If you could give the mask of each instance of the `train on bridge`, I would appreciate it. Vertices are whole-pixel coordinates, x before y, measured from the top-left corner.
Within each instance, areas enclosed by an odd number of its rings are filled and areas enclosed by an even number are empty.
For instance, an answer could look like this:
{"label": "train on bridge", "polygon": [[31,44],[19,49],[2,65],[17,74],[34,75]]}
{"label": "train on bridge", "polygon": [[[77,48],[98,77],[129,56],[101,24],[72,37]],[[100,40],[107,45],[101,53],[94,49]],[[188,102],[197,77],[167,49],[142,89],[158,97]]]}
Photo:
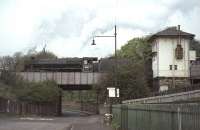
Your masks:
{"label": "train on bridge", "polygon": [[99,60],[98,59],[97,57],[88,57],[78,58],[74,57],[76,58],[70,58],[50,59],[36,59],[32,58],[30,63],[25,65],[23,71],[21,72],[17,72],[17,76],[18,74],[26,80],[32,82],[38,82],[48,80],[54,80],[62,89],[67,90],[86,90],[91,89],[93,85],[97,84],[101,77],[103,75],[108,71],[112,69],[113,69],[114,61],[113,59],[109,59],[107,58]]}
{"label": "train on bridge", "polygon": [[[105,58],[99,59],[96,57],[86,57],[80,58],[74,57],[76,58],[66,58],[44,59],[36,59],[32,58],[30,63],[24,65],[24,70],[21,72],[16,73],[21,76],[26,80],[33,82],[38,82],[46,80],[52,80],[56,81],[58,85],[67,90],[81,90],[90,89],[93,85],[97,84],[101,77],[102,76],[107,72],[113,69],[115,64],[114,59],[110,58]],[[200,58],[195,61],[192,62],[190,68],[190,79],[192,84],[196,84],[200,83]],[[128,61],[128,59],[118,59],[118,63],[121,64],[126,64]],[[153,69],[150,67],[148,67],[148,69]],[[149,76],[149,79],[153,78]],[[151,71],[153,70],[148,70]]]}

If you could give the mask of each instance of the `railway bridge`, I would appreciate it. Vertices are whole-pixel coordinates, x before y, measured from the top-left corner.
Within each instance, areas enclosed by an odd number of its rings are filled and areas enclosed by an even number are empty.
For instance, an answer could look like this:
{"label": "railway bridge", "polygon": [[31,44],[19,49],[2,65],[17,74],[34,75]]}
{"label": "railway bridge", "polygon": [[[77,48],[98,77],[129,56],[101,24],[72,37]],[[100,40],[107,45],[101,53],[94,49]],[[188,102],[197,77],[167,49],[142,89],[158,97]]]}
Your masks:
{"label": "railway bridge", "polygon": [[[79,95],[80,102],[77,103],[78,105],[76,109],[78,110],[82,110],[87,111],[88,104],[86,104],[82,103],[82,90],[91,90],[94,85],[97,84],[101,77],[104,73],[104,71],[102,71],[100,65],[99,61],[97,57],[90,57],[76,58],[78,57],[70,58],[66,58],[44,59],[36,59],[32,56],[29,63],[25,64],[24,68],[22,72],[18,72],[15,74],[20,76],[25,80],[31,82],[39,82],[47,80],[51,80],[55,81],[60,88],[65,91],[77,90]],[[62,107],[63,105],[65,109],[64,103],[62,106],[62,90],[59,97],[58,107],[58,111],[60,115],[62,112]],[[90,102],[89,107],[92,107],[92,112],[97,111],[97,104],[91,103]],[[84,110],[84,105],[85,105],[85,109]],[[70,106],[68,107],[72,107],[74,106]]]}
{"label": "railway bridge", "polygon": [[31,82],[39,82],[47,80],[51,80],[55,81],[58,85],[60,87],[64,90],[87,90],[91,89],[93,85],[97,84],[100,78],[103,73],[97,72],[20,72],[16,74],[20,76],[25,80]]}

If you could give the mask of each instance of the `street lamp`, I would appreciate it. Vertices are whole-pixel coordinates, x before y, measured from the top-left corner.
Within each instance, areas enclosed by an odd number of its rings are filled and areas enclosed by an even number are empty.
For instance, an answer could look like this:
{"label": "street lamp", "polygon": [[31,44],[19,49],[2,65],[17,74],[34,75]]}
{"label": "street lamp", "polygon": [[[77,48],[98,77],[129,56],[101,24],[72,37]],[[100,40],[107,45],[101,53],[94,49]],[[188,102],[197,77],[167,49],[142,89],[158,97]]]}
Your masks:
{"label": "street lamp", "polygon": [[[115,39],[115,45],[114,43],[115,47],[114,58],[115,59],[114,72],[114,78],[115,76],[114,81],[115,95],[116,98],[117,96],[117,88],[116,90],[117,86],[117,52],[116,54],[117,48],[117,28],[115,24],[114,29],[114,35],[104,36],[106,35],[100,36],[94,36],[92,42],[91,46],[92,45],[96,45],[95,41],[95,37],[114,37]],[[112,112],[112,102],[110,97],[110,111],[109,109],[111,115]]]}

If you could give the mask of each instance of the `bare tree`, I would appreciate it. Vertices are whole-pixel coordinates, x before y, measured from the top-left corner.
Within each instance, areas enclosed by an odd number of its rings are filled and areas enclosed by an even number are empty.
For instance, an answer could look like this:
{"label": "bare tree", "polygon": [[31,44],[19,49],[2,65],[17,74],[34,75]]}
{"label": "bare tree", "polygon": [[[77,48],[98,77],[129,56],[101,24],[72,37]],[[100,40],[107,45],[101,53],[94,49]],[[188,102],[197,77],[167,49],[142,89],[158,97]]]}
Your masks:
{"label": "bare tree", "polygon": [[13,71],[14,70],[15,62],[13,58],[9,56],[2,56],[4,57],[0,57],[0,67],[1,71],[5,70],[6,71]]}

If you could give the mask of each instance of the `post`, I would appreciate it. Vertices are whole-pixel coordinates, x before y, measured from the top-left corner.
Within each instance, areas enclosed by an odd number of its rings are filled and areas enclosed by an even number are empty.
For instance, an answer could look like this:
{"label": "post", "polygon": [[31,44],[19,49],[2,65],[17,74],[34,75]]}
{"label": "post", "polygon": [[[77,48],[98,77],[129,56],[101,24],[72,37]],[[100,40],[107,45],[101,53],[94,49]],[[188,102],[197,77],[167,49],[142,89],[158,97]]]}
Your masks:
{"label": "post", "polygon": [[96,114],[99,114],[99,94],[100,93],[96,92]]}
{"label": "post", "polygon": [[9,113],[10,111],[10,100],[7,100],[7,105],[6,112]]}
{"label": "post", "polygon": [[59,95],[58,99],[57,112],[58,116],[61,116],[62,114],[62,90],[59,90]]}
{"label": "post", "polygon": [[112,114],[112,98],[109,98],[109,113]]}
{"label": "post", "polygon": [[182,130],[182,120],[180,107],[178,107],[178,113],[177,111],[178,121],[178,130]]}
{"label": "post", "polygon": [[80,108],[81,111],[84,111],[83,101],[82,97],[83,99],[82,95],[82,91],[80,89],[79,92],[79,96]]}
{"label": "post", "polygon": [[[115,68],[114,66],[115,70],[115,74],[114,72],[115,76],[115,82],[114,80],[115,84],[115,88],[117,88],[117,29],[115,24],[115,34],[114,32],[115,40]],[[115,90],[116,92],[116,89]],[[116,95],[115,94],[115,96],[116,96]]]}

